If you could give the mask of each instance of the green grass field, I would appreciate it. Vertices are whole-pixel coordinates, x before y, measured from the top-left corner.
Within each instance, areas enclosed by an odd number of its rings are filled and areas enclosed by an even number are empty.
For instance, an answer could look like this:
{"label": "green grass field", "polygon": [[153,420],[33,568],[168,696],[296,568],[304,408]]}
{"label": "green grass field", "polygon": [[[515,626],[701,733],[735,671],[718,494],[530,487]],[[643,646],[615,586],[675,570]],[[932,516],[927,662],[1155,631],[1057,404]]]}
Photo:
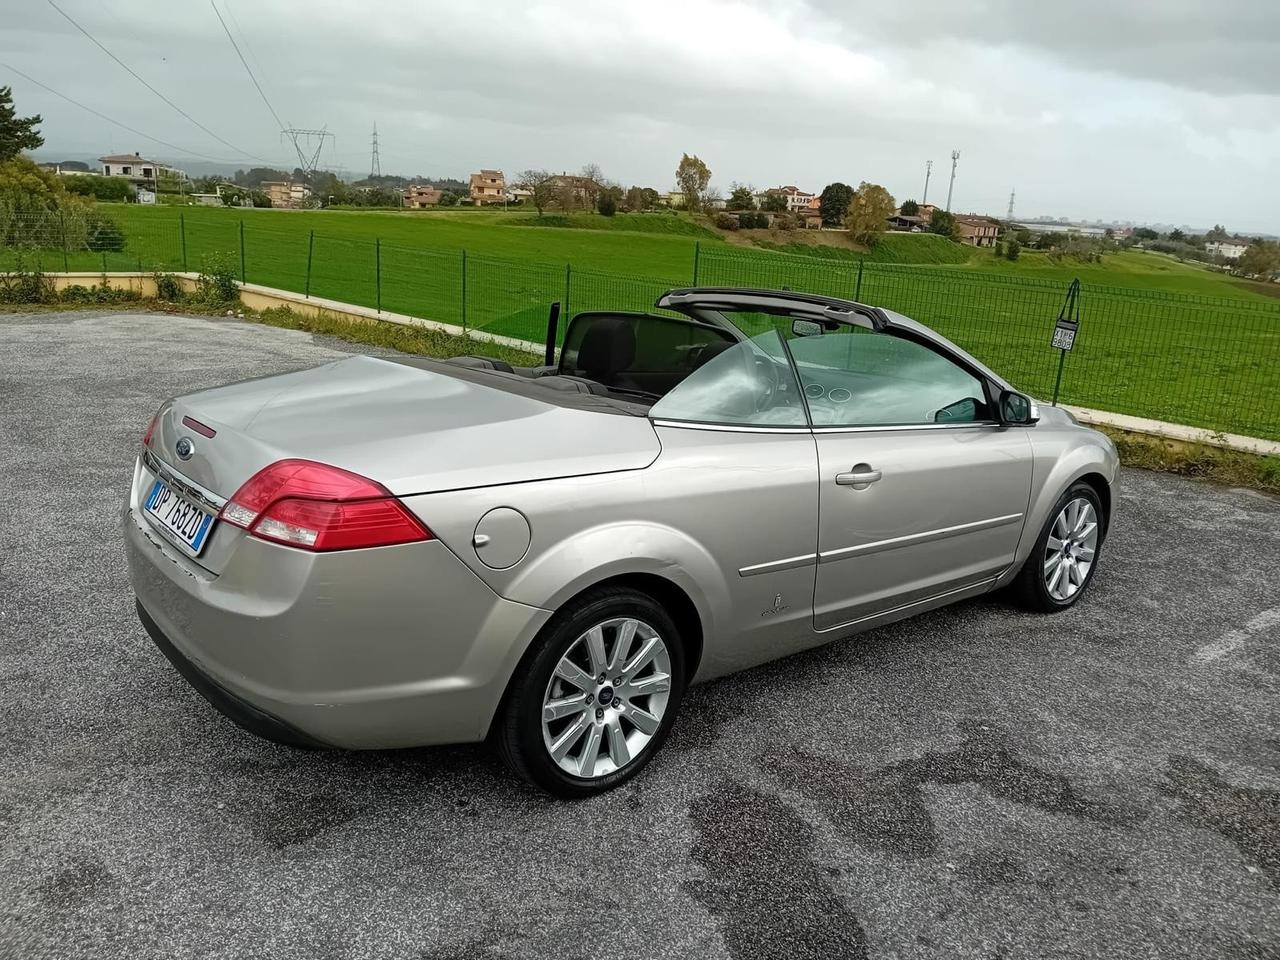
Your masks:
{"label": "green grass field", "polygon": [[[541,343],[549,302],[560,301],[570,313],[586,309],[648,309],[663,289],[692,282],[697,249],[699,283],[796,289],[857,298],[905,313],[939,330],[1041,398],[1051,394],[1059,355],[1046,345],[1071,278],[1082,279],[1084,320],[1076,349],[1067,360],[1062,392],[1065,402],[1280,440],[1280,301],[1223,274],[1147,252],[1109,254],[1101,264],[1055,263],[1042,253],[1025,252],[1016,264],[927,235],[888,235],[858,270],[862,254],[837,237],[823,236],[824,246],[802,244],[795,235],[767,250],[726,242],[696,222],[668,214],[539,218],[527,213],[476,210],[424,213],[244,210],[103,205],[125,230],[126,250],[105,255],[69,254],[64,261],[72,269],[198,269],[214,255],[240,274],[242,228],[244,277],[252,282],[482,329]],[[61,269],[63,254],[43,252],[44,269]]]}

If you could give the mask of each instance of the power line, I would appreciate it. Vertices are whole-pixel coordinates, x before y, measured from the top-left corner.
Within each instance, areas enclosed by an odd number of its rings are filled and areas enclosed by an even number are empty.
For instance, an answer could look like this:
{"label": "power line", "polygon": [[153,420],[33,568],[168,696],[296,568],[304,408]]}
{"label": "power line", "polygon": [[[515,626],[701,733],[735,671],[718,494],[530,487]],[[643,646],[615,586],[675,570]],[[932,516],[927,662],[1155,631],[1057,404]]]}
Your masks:
{"label": "power line", "polygon": [[194,157],[215,163],[238,163],[237,159],[232,159],[211,157],[185,148],[153,136],[121,122],[60,92],[6,63],[0,61],[0,67],[8,70],[67,102],[105,121],[153,142]]}
{"label": "power line", "polygon": [[114,61],[159,98],[193,124],[212,137],[230,148],[240,155],[265,162],[272,162],[242,149],[226,140],[201,123],[149,83],[100,42],[73,18],[63,10],[52,0],[46,0],[50,5]]}
{"label": "power line", "polygon": [[209,1],[235,51],[259,95],[275,120],[282,133],[286,128],[286,124],[282,121],[266,95],[236,42],[231,32],[213,0]]}

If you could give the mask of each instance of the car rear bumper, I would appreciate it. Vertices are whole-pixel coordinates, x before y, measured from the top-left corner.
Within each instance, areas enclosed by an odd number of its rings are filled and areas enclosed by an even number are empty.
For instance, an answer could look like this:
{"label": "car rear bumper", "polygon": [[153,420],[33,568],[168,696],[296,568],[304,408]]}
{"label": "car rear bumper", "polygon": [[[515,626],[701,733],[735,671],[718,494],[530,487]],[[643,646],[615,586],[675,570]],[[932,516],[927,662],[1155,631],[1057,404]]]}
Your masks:
{"label": "car rear bumper", "polygon": [[255,733],[280,742],[353,748],[385,748],[483,740],[513,669],[550,612],[500,598],[438,540],[373,549],[316,554],[245,537],[218,576],[204,570],[162,539],[137,510],[137,485],[122,518],[131,579],[144,627],[181,674],[224,714]]}
{"label": "car rear bumper", "polygon": [[182,676],[217,710],[243,728],[265,739],[286,745],[307,748],[320,748],[328,746],[300,730],[262,710],[223,687],[175,647],[140,602],[136,600],[135,605],[140,621],[155,644]]}

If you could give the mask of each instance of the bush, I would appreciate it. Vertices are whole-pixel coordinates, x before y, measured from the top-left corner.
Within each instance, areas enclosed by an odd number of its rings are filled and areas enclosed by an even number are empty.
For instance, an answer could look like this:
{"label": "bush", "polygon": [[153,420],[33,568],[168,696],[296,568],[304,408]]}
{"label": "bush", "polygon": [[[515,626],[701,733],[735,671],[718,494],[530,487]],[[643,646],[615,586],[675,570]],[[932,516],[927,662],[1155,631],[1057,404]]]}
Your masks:
{"label": "bush", "polygon": [[66,188],[69,193],[111,202],[127,202],[133,198],[136,192],[132,184],[126,178],[89,175],[69,176],[64,178]]}
{"label": "bush", "polygon": [[734,231],[738,230],[740,225],[739,217],[729,213],[721,212],[716,215],[714,222],[716,227],[723,230]]}
{"label": "bush", "polygon": [[795,216],[789,213],[779,213],[774,215],[771,226],[781,231],[791,231],[795,229],[797,225],[797,220]]}
{"label": "bush", "polygon": [[142,297],[130,288],[112,288],[104,276],[101,283],[90,287],[79,285],[72,285],[63,289],[58,298],[61,302],[79,304],[114,304],[139,301]]}
{"label": "bush", "polygon": [[616,199],[611,192],[605,192],[600,197],[598,203],[598,212],[605,217],[612,217],[617,213],[618,207]]}
{"label": "bush", "polygon": [[197,277],[195,299],[203,304],[217,306],[239,302],[239,289],[232,261],[224,255],[215,254],[203,258],[201,271]]}
{"label": "bush", "polygon": [[1008,241],[1006,245],[1005,250],[1005,256],[1008,261],[1013,262],[1018,260],[1020,254],[1021,246],[1017,239]]}
{"label": "bush", "polygon": [[11,304],[45,304],[57,302],[58,296],[52,282],[38,267],[29,271],[25,269],[20,259],[11,273],[0,273],[0,303]]}
{"label": "bush", "polygon": [[126,241],[123,233],[115,222],[105,215],[95,210],[90,210],[85,213],[86,247],[93,252],[118,252],[124,250]]}
{"label": "bush", "polygon": [[739,225],[741,229],[763,229],[768,227],[770,223],[770,218],[768,214],[764,212],[752,211],[744,211],[738,214]]}
{"label": "bush", "polygon": [[168,273],[157,272],[154,276],[154,280],[158,299],[169,302],[179,302],[184,299],[183,290],[176,277]]}

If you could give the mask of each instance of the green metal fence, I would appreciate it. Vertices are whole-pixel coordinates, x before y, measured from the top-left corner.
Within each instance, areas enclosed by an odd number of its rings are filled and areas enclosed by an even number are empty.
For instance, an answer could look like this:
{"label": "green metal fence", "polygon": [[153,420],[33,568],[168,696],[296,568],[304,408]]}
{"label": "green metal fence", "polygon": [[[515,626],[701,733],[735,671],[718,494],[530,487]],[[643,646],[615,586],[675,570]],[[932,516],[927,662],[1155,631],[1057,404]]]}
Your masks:
{"label": "green metal fence", "polygon": [[[524,339],[541,349],[549,303],[559,300],[565,315],[592,309],[648,310],[664,290],[689,284],[788,289],[850,298],[900,312],[936,329],[1037,397],[1051,397],[1060,353],[1048,347],[1054,320],[1065,299],[1069,283],[999,276],[941,266],[905,266],[695,247],[690,276],[658,278],[579,269],[571,265],[495,258],[470,251],[431,249],[316,232],[274,231],[246,219],[185,218],[180,213],[122,237],[79,232],[66,240],[57,219],[0,221],[0,270],[22,265],[47,271],[198,270],[216,258],[249,282]],[[1076,405],[1280,440],[1280,304],[1087,284],[1081,284],[1081,326],[1074,351],[1067,356],[1059,399]]]}

